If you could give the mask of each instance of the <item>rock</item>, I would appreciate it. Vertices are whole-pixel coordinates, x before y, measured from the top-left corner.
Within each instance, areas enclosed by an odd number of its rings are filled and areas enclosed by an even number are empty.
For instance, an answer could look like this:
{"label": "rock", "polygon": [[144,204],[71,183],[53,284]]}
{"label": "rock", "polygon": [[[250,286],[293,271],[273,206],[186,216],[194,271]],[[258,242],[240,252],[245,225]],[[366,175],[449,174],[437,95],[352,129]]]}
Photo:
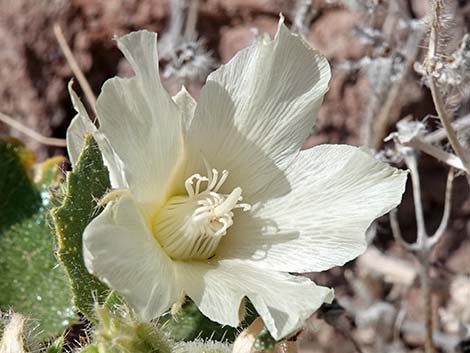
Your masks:
{"label": "rock", "polygon": [[355,26],[360,24],[360,20],[358,15],[344,9],[333,9],[327,12],[314,22],[312,29],[308,36],[308,40],[313,47],[319,50],[330,59],[336,60],[341,59],[360,59],[365,53],[365,46],[353,35]]}
{"label": "rock", "polygon": [[246,14],[255,12],[276,15],[279,13],[279,8],[275,1],[271,0],[208,0],[206,6],[219,12],[221,10],[225,12],[230,16],[238,16],[241,14]]}
{"label": "rock", "polygon": [[266,33],[273,37],[276,32],[278,24],[278,19],[276,18],[265,16],[259,16],[256,20],[251,23],[246,23],[231,27],[227,26],[221,29],[221,33],[219,47],[219,51],[222,63],[227,62],[236,52],[252,43],[256,35],[262,36]]}

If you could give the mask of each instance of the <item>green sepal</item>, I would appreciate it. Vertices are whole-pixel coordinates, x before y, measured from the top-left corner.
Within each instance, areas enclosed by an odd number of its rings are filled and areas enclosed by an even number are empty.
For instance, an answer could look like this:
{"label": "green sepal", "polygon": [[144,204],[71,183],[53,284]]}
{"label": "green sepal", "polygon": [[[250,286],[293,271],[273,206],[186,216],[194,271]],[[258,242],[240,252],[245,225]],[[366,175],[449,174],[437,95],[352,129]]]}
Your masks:
{"label": "green sepal", "polygon": [[95,315],[97,322],[93,329],[93,342],[81,350],[80,353],[120,353],[124,352],[135,353],[172,353],[173,342],[159,326],[153,323],[141,322],[136,319],[126,306],[119,307],[115,307],[111,311],[107,305],[95,305]]}

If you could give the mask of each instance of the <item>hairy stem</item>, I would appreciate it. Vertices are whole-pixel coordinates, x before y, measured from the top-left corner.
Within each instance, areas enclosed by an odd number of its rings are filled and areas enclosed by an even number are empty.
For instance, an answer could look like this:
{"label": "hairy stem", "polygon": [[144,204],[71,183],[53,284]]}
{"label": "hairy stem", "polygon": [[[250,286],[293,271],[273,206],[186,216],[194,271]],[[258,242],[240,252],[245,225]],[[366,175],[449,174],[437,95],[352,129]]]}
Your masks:
{"label": "hairy stem", "polygon": [[470,173],[470,159],[468,154],[459,141],[450,120],[449,115],[445,108],[442,96],[433,77],[430,81],[430,86],[434,104],[440,120],[447,133],[448,138],[450,143],[456,154],[461,160],[467,172]]}
{"label": "hairy stem", "polygon": [[434,0],[432,3],[433,13],[427,58],[428,74],[431,92],[436,111],[441,122],[447,134],[450,143],[456,154],[461,160],[467,172],[470,173],[470,156],[463,147],[458,139],[454,129],[451,123],[450,116],[446,109],[443,97],[437,85],[436,78],[433,76],[438,54],[437,50],[439,42],[439,29],[441,25],[440,21],[442,9],[442,5],[441,0]]}

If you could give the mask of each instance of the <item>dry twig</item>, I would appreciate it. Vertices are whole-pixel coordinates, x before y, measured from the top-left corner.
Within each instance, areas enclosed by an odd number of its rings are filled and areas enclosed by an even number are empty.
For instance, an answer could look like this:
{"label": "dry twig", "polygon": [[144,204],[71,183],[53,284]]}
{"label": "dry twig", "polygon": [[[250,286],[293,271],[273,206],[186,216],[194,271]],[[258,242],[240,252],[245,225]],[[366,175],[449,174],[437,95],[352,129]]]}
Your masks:
{"label": "dry twig", "polygon": [[55,24],[53,28],[54,33],[61,49],[73,73],[76,77],[83,91],[88,102],[96,117],[97,116],[96,107],[96,98],[85,76],[79,66],[69,46],[68,45],[61,28],[59,24]]}
{"label": "dry twig", "polygon": [[197,23],[199,8],[199,0],[194,0],[189,3],[188,8],[188,12],[185,25],[184,32],[183,36],[185,40],[189,41],[193,41],[197,39],[196,25]]}
{"label": "dry twig", "polygon": [[417,137],[410,140],[405,146],[413,147],[425,153],[450,166],[450,167],[464,171],[466,171],[465,167],[462,162],[460,158],[453,154],[447,152],[433,145],[428,143],[424,140],[418,137]]}
{"label": "dry twig", "polygon": [[435,0],[432,2],[433,8],[433,20],[432,18],[429,46],[425,66],[427,71],[431,93],[438,116],[447,134],[450,143],[456,154],[461,160],[467,172],[470,173],[470,155],[463,147],[458,139],[454,129],[452,126],[449,113],[446,109],[442,95],[437,84],[436,78],[434,74],[435,68],[438,61],[437,50],[439,39],[439,31],[441,24],[441,20],[442,4],[440,0]]}
{"label": "dry twig", "polygon": [[65,139],[47,137],[28,127],[8,116],[0,112],[0,121],[20,132],[40,143],[45,145],[61,147],[66,147],[66,143]]}
{"label": "dry twig", "polygon": [[376,248],[372,246],[362,255],[358,259],[358,267],[366,271],[379,274],[384,277],[385,281],[406,286],[412,285],[418,273],[411,263],[385,254],[381,252]]}
{"label": "dry twig", "polygon": [[[406,117],[398,122],[397,125],[398,131],[391,134],[384,140],[387,141],[392,139],[399,145],[409,147],[423,152],[431,156],[453,168],[466,171],[465,167],[459,157],[440,148],[434,145],[429,141],[428,136],[424,134],[425,129],[424,124],[411,120],[411,117]],[[443,130],[445,134],[445,129],[443,129]],[[436,137],[432,138],[436,140]]]}
{"label": "dry twig", "polygon": [[397,148],[401,151],[407,166],[410,170],[413,190],[413,195],[417,228],[417,237],[416,242],[412,244],[408,243],[402,238],[400,228],[396,217],[396,213],[392,213],[390,218],[392,226],[393,234],[399,243],[403,245],[408,251],[412,252],[420,266],[419,273],[424,302],[425,314],[425,349],[426,353],[430,353],[434,352],[433,330],[432,299],[430,272],[430,255],[433,248],[439,241],[442,237],[447,227],[451,208],[451,199],[454,174],[453,167],[449,171],[446,186],[445,202],[443,214],[439,227],[431,237],[427,234],[422,206],[420,180],[418,167],[416,150],[410,147],[405,147],[397,144]]}
{"label": "dry twig", "polygon": [[[429,143],[434,143],[439,142],[444,139],[447,138],[447,133],[445,128],[442,128],[432,132],[425,136],[425,141]],[[451,124],[454,130],[458,131],[466,127],[470,126],[470,115],[466,115],[458,119]]]}
{"label": "dry twig", "polygon": [[419,45],[423,37],[424,33],[422,26],[416,26],[415,30],[411,32],[403,50],[405,54],[405,62],[398,78],[393,83],[374,124],[374,138],[373,147],[377,149],[381,146],[388,127],[393,110],[398,98],[402,92],[404,85],[408,78],[419,51],[420,46]]}

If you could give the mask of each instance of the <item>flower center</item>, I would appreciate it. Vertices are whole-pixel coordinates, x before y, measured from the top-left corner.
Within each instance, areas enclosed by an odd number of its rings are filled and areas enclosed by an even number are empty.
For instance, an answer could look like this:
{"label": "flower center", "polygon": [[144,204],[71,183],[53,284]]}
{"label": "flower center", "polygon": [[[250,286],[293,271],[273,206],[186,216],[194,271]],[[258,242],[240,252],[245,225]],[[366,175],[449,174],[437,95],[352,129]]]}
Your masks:
{"label": "flower center", "polygon": [[[233,225],[233,209],[240,208],[247,212],[250,208],[250,204],[240,203],[242,199],[242,189],[238,187],[234,188],[230,194],[223,194],[218,192],[226,180],[229,174],[225,169],[220,176],[217,170],[208,168],[208,178],[195,173],[185,181],[187,196],[175,196],[170,199],[155,218],[153,231],[155,236],[169,256],[177,260],[200,259],[207,259],[213,256],[222,237],[227,234],[228,228]],[[207,187],[201,192],[204,183]]]}

